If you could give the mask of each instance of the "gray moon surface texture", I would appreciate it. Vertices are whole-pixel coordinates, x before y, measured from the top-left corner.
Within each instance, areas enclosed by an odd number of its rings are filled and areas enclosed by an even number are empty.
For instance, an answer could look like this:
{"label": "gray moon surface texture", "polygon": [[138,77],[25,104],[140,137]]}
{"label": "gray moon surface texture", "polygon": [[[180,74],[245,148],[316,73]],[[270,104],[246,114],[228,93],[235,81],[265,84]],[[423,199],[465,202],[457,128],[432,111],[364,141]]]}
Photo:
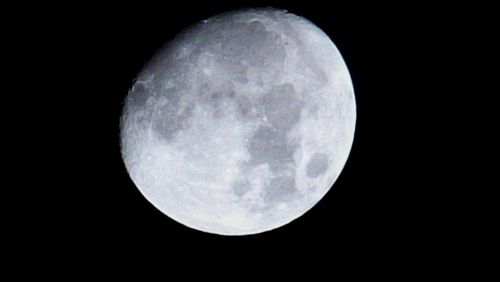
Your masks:
{"label": "gray moon surface texture", "polygon": [[124,163],[131,178],[146,199],[167,216],[184,225],[205,232],[226,235],[242,235],[259,233],[280,227],[301,216],[317,203],[330,189],[344,166],[352,145],[356,120],[356,106],[352,82],[346,65],[337,48],[325,33],[309,21],[299,16],[284,11],[272,9],[248,9],[222,14],[201,22],[184,31],[159,51],[137,76],[125,102],[121,120],[121,150]]}

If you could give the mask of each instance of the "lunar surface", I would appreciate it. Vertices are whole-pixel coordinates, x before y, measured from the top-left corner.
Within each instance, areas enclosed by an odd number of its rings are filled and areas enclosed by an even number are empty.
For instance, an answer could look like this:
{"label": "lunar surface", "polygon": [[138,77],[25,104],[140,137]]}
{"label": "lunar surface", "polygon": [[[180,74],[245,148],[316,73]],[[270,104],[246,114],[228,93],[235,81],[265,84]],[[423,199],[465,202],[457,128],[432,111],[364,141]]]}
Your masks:
{"label": "lunar surface", "polygon": [[204,21],[183,32],[159,51],[138,75],[126,99],[121,119],[121,142],[122,156],[130,177],[146,199],[167,216],[189,227],[206,232],[225,235],[240,235],[260,233],[282,226],[301,216],[318,202],[328,191],[339,175],[348,157],[353,140],[356,118],[356,107],[352,83],[346,65],[337,48],[325,33],[306,19],[283,11],[271,9],[252,9],[226,13]]}

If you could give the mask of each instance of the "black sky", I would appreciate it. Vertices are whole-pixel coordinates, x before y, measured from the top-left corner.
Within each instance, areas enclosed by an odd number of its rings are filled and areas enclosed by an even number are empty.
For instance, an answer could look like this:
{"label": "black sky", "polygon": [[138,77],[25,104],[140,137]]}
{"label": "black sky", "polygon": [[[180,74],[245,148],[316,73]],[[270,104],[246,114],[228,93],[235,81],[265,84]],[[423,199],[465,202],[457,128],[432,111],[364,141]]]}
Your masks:
{"label": "black sky", "polygon": [[[112,5],[76,5],[45,7],[51,13],[38,13],[29,29],[31,33],[23,50],[27,58],[36,57],[28,74],[41,77],[39,92],[32,92],[33,109],[40,124],[50,124],[46,127],[35,126],[32,133],[38,139],[41,155],[30,159],[41,175],[24,181],[38,183],[31,199],[42,208],[27,213],[23,226],[38,235],[30,243],[45,250],[56,249],[69,256],[78,253],[107,254],[113,256],[138,252],[142,255],[161,254],[168,256],[202,256],[218,253],[239,258],[239,254],[262,255],[269,264],[274,259],[289,259],[299,252],[312,259],[319,253],[330,255],[343,254],[347,258],[359,254],[375,260],[380,253],[399,256],[425,249],[428,245],[444,240],[432,230],[439,230],[442,223],[433,212],[436,196],[435,187],[443,184],[442,180],[428,181],[439,173],[440,141],[436,137],[445,121],[431,119],[444,95],[439,82],[446,78],[439,68],[450,59],[444,55],[454,52],[441,43],[456,32],[451,20],[454,16],[453,6],[446,9],[434,5],[339,3],[324,1],[277,2],[273,1],[201,1],[197,3],[166,2],[162,5],[135,3]],[[286,10],[309,19],[331,37],[346,61],[353,81],[357,105],[357,119],[355,139],[347,164],[331,191],[312,209],[294,222],[271,232],[242,237],[224,237],[196,231],[173,221],[154,208],[140,193],[127,175],[119,150],[119,119],[124,98],[136,74],[158,49],[183,29],[218,13],[245,7],[272,7]],[[17,36],[26,39],[22,31]]]}

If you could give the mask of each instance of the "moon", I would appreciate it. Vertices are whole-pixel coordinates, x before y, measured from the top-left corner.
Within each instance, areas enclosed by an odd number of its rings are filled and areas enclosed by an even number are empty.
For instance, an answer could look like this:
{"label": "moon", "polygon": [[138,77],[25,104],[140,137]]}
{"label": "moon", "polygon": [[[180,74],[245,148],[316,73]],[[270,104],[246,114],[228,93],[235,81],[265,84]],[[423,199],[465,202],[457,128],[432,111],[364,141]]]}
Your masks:
{"label": "moon", "polygon": [[248,9],[225,13],[205,20],[184,31],[158,51],[137,76],[125,100],[120,125],[121,153],[127,172],[144,197],[168,217],[188,227],[205,232],[223,235],[243,235],[260,233],[280,227],[298,218],[320,201],[336,181],[347,160],[353,141],[356,119],[356,106],[352,82],[346,65],[339,51],[327,35],[307,19],[281,10],[269,9]]}

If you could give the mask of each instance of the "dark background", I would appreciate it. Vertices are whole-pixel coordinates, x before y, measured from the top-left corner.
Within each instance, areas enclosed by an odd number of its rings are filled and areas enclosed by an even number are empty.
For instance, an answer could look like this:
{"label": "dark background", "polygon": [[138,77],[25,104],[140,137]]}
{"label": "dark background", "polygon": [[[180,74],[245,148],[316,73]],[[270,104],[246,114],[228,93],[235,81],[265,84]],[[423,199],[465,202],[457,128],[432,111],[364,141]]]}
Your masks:
{"label": "dark background", "polygon": [[[441,232],[449,223],[449,214],[435,206],[443,201],[439,188],[447,185],[439,176],[444,173],[441,159],[448,153],[441,149],[451,145],[437,136],[452,127],[441,105],[442,100],[451,108],[448,89],[443,84],[448,78],[443,66],[451,64],[455,50],[445,44],[459,30],[466,32],[468,27],[454,21],[464,14],[455,6],[378,4],[354,3],[350,4],[327,1],[280,2],[274,1],[210,1],[197,3],[174,3],[159,5],[133,3],[116,6],[94,5],[43,7],[47,14],[31,9],[30,35],[23,49],[27,59],[34,57],[28,73],[37,87],[30,97],[34,102],[28,110],[37,114],[30,135],[37,140],[37,157],[30,157],[30,163],[40,175],[20,178],[35,190],[29,200],[34,202],[21,225],[27,229],[25,242],[46,252],[59,252],[63,258],[90,254],[95,259],[159,256],[164,259],[173,258],[185,263],[219,256],[236,263],[254,255],[262,257],[262,265],[285,262],[321,262],[327,265],[334,259],[348,260],[361,258],[380,263],[383,258],[390,257],[392,262],[429,253],[436,257],[447,251],[450,238]],[[119,144],[119,119],[124,100],[135,76],[156,51],[183,29],[218,13],[245,7],[272,7],[286,10],[309,19],[331,37],[346,61],[353,81],[357,105],[356,133],[350,156],[342,173],[329,193],[311,210],[291,223],[270,232],[249,236],[234,237],[213,235],[188,228],[170,219],[152,206],[132,183],[121,159]],[[20,32],[15,34],[22,40],[26,33]],[[433,118],[440,112],[444,119]]]}

